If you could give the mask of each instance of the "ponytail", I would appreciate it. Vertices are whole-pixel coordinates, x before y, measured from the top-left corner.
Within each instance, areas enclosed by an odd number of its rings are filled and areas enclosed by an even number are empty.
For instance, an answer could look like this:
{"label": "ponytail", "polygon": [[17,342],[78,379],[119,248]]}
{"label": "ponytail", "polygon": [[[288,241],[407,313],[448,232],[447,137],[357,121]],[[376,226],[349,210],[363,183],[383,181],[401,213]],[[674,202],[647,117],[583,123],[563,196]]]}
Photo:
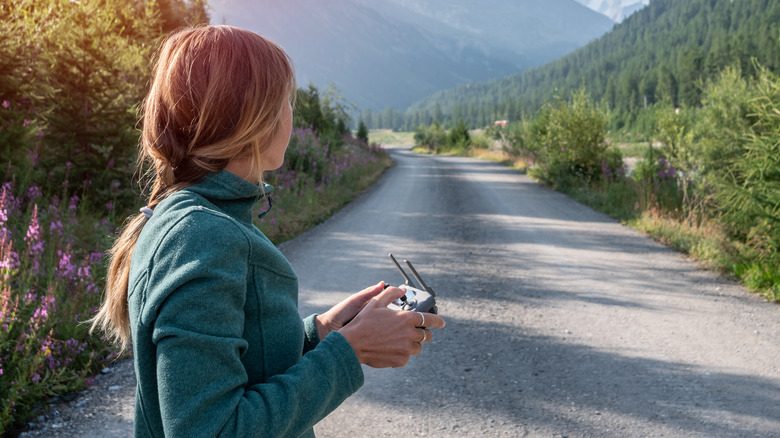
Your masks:
{"label": "ponytail", "polygon": [[[120,353],[126,351],[131,343],[131,335],[128,302],[129,279],[130,267],[134,249],[143,228],[149,219],[145,214],[140,214],[131,218],[125,225],[110,251],[110,258],[106,281],[106,288],[104,300],[96,315],[91,320],[90,335],[97,329],[105,333],[109,339],[117,345]],[[163,177],[158,174],[154,182],[148,208],[154,208],[159,202],[170,194],[192,184],[192,183],[178,183],[167,189],[162,181]]]}
{"label": "ponytail", "polygon": [[114,341],[120,348],[120,353],[126,351],[131,342],[131,336],[127,296],[128,292],[128,283],[130,267],[134,248],[143,227],[148,220],[144,214],[139,214],[126,224],[110,251],[110,259],[106,282],[105,298],[96,316],[91,320],[90,335],[97,329],[104,332],[110,340]]}

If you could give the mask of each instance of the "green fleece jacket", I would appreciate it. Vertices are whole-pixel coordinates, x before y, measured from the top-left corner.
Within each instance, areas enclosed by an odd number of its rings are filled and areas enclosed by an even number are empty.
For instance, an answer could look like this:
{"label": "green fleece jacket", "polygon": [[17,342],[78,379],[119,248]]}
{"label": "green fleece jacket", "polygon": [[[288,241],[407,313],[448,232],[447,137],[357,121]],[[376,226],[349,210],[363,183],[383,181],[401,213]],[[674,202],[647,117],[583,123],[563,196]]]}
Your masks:
{"label": "green fleece jacket", "polygon": [[135,437],[288,437],[313,436],[313,426],[363,385],[363,371],[353,350],[341,333],[333,332],[320,341],[312,315],[302,321],[297,308],[298,282],[293,268],[275,246],[252,223],[252,206],[263,197],[264,190],[224,170],[207,176],[202,182],[171,195],[157,206],[138,239],[131,262],[128,297],[137,382],[134,433]]}

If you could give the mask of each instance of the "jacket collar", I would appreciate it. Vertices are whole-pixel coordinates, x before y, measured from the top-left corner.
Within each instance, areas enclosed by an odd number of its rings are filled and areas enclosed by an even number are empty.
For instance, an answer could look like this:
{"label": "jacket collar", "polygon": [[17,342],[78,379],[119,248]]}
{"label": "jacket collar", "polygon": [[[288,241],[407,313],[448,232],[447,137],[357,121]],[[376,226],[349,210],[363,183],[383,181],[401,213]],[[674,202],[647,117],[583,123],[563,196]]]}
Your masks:
{"label": "jacket collar", "polygon": [[185,189],[200,195],[207,199],[228,214],[245,223],[252,224],[252,209],[257,202],[267,196],[274,189],[271,185],[264,183],[260,185],[253,184],[230,172],[223,170],[208,175],[198,183]]}

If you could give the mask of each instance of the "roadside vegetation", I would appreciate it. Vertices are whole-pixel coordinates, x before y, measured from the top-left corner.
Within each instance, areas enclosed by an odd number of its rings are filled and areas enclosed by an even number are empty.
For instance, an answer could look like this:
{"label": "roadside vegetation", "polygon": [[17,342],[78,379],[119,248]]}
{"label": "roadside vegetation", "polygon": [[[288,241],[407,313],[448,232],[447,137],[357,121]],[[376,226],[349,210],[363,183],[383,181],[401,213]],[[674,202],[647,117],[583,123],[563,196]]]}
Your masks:
{"label": "roadside vegetation", "polygon": [[[151,57],[161,37],[182,24],[208,21],[205,2],[197,1],[42,0],[6,2],[0,5],[0,129],[0,156],[4,178],[0,192],[0,437],[19,431],[30,417],[44,411],[49,399],[80,390],[91,383],[91,376],[117,357],[114,347],[103,339],[89,335],[87,321],[95,314],[105,283],[106,253],[124,219],[144,205],[143,186],[136,170],[138,105],[146,92]],[[347,108],[334,88],[321,95],[313,85],[299,90],[292,138],[283,167],[265,177],[275,187],[273,208],[256,224],[276,243],[290,239],[328,217],[373,182],[392,162],[380,146],[353,137],[348,129]]]}
{"label": "roadside vegetation", "polygon": [[608,129],[611,115],[604,104],[594,101],[583,88],[565,97],[557,97],[529,118],[503,126],[491,126],[466,140],[459,124],[447,131],[437,124],[419,127],[414,134],[416,148],[422,151],[487,157],[512,165],[549,186],[648,234],[658,240],[697,259],[710,268],[732,275],[748,287],[770,300],[780,302],[780,78],[757,63],[753,68],[756,74],[744,75],[739,65],[728,67],[702,85],[701,105],[676,107],[669,104],[656,106],[651,141],[623,146],[611,141]]}

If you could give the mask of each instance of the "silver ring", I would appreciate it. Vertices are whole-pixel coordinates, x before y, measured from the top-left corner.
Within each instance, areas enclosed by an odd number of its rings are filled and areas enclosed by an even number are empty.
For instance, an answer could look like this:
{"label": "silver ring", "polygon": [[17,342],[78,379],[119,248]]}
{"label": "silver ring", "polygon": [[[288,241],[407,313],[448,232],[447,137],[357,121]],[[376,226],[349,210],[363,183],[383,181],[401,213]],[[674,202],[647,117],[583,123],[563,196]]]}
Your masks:
{"label": "silver ring", "polygon": [[424,343],[427,339],[427,332],[423,329],[424,330],[423,337],[423,339],[418,343]]}
{"label": "silver ring", "polygon": [[421,312],[416,312],[421,315],[422,319],[422,321],[420,325],[417,327],[424,327],[425,321],[425,317],[423,313]]}

